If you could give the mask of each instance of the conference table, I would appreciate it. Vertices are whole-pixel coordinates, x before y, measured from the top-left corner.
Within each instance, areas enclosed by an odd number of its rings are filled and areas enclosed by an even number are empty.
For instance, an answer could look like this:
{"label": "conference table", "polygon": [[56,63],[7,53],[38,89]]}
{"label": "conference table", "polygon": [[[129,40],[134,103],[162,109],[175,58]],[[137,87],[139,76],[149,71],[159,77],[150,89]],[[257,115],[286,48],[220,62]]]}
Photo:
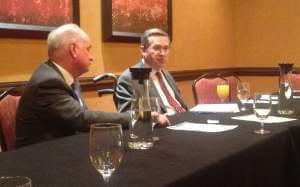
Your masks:
{"label": "conference table", "polygon": [[[230,114],[226,113],[211,113],[185,112],[170,117],[172,125],[185,121],[206,123],[207,119],[218,120],[222,124],[239,125],[233,130],[215,133],[183,131],[177,131],[165,128],[155,128],[161,140],[156,142],[153,148],[148,150],[132,150],[126,147],[124,157],[120,166],[112,175],[110,186],[150,187],[163,186],[240,186],[265,186],[299,186],[300,166],[299,162],[300,156],[300,129],[299,120],[283,123],[267,125],[266,129],[271,130],[271,134],[263,135],[254,134],[253,131],[259,127],[259,123],[246,121],[234,120],[230,117],[237,115],[242,115],[243,113]],[[100,186],[105,186],[103,179],[91,165],[88,154],[88,133],[81,133],[76,135],[21,148],[0,154],[0,176],[23,175],[30,177],[34,187],[50,186],[54,187],[67,186],[85,186],[89,187]],[[126,144],[128,132],[124,130],[124,140]]]}

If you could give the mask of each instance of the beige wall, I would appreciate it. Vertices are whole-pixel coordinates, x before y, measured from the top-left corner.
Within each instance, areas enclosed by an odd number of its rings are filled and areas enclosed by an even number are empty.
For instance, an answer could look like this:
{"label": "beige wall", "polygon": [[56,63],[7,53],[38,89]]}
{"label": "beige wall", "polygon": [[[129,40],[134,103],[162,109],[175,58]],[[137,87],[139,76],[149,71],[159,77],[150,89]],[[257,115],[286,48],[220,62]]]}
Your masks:
{"label": "beige wall", "polygon": [[242,1],[236,1],[236,33],[235,37],[236,45],[236,51],[235,66],[241,67],[258,66],[277,66],[278,63],[286,61],[295,63],[295,66],[300,66],[300,60],[300,0],[244,0]]}
{"label": "beige wall", "polygon": [[[236,1],[235,10],[236,10],[235,21],[235,61],[234,66],[239,67],[276,67],[281,62],[287,62],[294,63],[294,67],[300,67],[300,1],[296,0],[244,0],[242,1]],[[259,91],[269,91],[273,92],[278,90],[278,77],[246,77],[242,79],[248,80],[251,84],[252,93]]]}
{"label": "beige wall", "polygon": [[[173,2],[173,36],[172,49],[169,60],[168,67],[171,70],[195,69],[221,67],[229,67],[233,65],[234,61],[234,26],[233,22],[234,16],[234,4],[232,0],[191,0],[185,1],[181,0],[177,0]],[[80,14],[81,26],[91,37],[93,41],[93,47],[92,52],[95,57],[95,62],[91,68],[91,71],[84,76],[93,76],[104,71],[109,72],[121,72],[127,67],[136,63],[140,57],[139,44],[117,43],[106,43],[102,42],[101,31],[101,1],[97,0],[91,0],[89,1],[80,1]],[[0,61],[1,65],[0,72],[0,82],[7,82],[23,80],[28,80],[32,72],[40,62],[46,59],[46,40],[6,39],[0,38]]]}

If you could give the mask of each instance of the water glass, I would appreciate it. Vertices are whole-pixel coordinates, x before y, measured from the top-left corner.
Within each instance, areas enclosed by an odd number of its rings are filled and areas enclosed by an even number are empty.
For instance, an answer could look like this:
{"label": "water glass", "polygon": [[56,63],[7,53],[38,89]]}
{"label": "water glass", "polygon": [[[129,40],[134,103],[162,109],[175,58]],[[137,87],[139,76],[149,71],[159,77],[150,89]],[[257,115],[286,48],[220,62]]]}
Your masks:
{"label": "water glass", "polygon": [[132,100],[131,109],[131,121],[129,131],[129,139],[128,144],[129,148],[134,149],[149,149],[153,147],[154,146],[153,139],[153,129],[152,116],[151,101],[150,97],[141,97],[136,99]]}
{"label": "water glass", "polygon": [[158,120],[160,113],[160,108],[159,101],[158,97],[150,97],[149,100],[150,98],[151,110],[152,123],[153,131],[153,141],[158,141],[159,139],[159,138],[156,131],[155,132],[155,128],[154,128],[158,121]]}
{"label": "water glass", "polygon": [[246,110],[246,106],[245,105],[250,96],[250,86],[248,82],[238,82],[237,87],[237,96],[239,99],[241,103],[241,107],[240,109],[241,111],[245,111]]}
{"label": "water glass", "polygon": [[261,126],[260,129],[254,131],[254,133],[259,134],[266,134],[270,133],[270,131],[264,129],[264,120],[267,119],[271,111],[272,102],[271,98],[271,94],[267,93],[256,93],[254,99],[254,101],[253,108],[256,116],[260,121]]}

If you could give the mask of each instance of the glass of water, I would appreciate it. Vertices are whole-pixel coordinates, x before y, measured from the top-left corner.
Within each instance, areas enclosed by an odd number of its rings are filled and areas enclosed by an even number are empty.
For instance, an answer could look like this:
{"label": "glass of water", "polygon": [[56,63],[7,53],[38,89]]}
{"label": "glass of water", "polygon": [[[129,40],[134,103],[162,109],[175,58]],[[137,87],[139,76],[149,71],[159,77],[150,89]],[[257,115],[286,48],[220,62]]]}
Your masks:
{"label": "glass of water", "polygon": [[154,146],[153,139],[153,131],[152,116],[151,101],[150,97],[139,97],[141,98],[134,99],[132,100],[131,107],[131,122],[129,128],[129,139],[128,144],[129,148],[134,149],[149,149],[153,147]]}
{"label": "glass of water", "polygon": [[158,123],[158,119],[160,114],[160,110],[159,99],[156,97],[150,97],[149,100],[150,98],[151,112],[152,121],[153,131],[153,141],[158,141],[159,139],[158,135],[154,128],[157,123]]}
{"label": "glass of water", "polygon": [[245,111],[246,109],[246,103],[250,96],[250,86],[248,82],[238,82],[237,87],[237,96],[241,103],[241,107],[240,109],[241,111]]}
{"label": "glass of water", "polygon": [[260,121],[261,126],[260,129],[254,131],[254,133],[259,134],[266,134],[270,133],[270,131],[264,129],[264,122],[268,117],[271,111],[272,102],[270,93],[256,93],[254,98],[254,102],[253,106],[254,110],[256,116]]}

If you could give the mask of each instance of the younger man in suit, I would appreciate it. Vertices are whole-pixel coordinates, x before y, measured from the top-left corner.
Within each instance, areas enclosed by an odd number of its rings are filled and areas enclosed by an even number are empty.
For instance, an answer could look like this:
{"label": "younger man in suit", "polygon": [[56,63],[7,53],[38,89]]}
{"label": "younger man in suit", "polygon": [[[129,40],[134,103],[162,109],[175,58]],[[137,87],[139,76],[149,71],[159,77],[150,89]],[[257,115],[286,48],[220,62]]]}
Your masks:
{"label": "younger man in suit", "polygon": [[[153,69],[150,75],[150,89],[149,87],[150,96],[154,96],[159,98],[162,112],[170,115],[179,112],[183,112],[188,110],[187,106],[184,102],[181,96],[174,80],[170,73],[164,69],[168,56],[170,48],[170,40],[168,34],[160,29],[152,28],[153,29],[146,30],[141,37],[141,44],[140,48],[142,57],[138,63],[132,67],[149,67]],[[131,100],[133,92],[133,88],[131,82],[132,78],[129,69],[126,69],[121,75],[118,80],[116,91],[116,96],[117,100],[115,102],[117,106],[119,112],[124,112],[130,110]]]}

